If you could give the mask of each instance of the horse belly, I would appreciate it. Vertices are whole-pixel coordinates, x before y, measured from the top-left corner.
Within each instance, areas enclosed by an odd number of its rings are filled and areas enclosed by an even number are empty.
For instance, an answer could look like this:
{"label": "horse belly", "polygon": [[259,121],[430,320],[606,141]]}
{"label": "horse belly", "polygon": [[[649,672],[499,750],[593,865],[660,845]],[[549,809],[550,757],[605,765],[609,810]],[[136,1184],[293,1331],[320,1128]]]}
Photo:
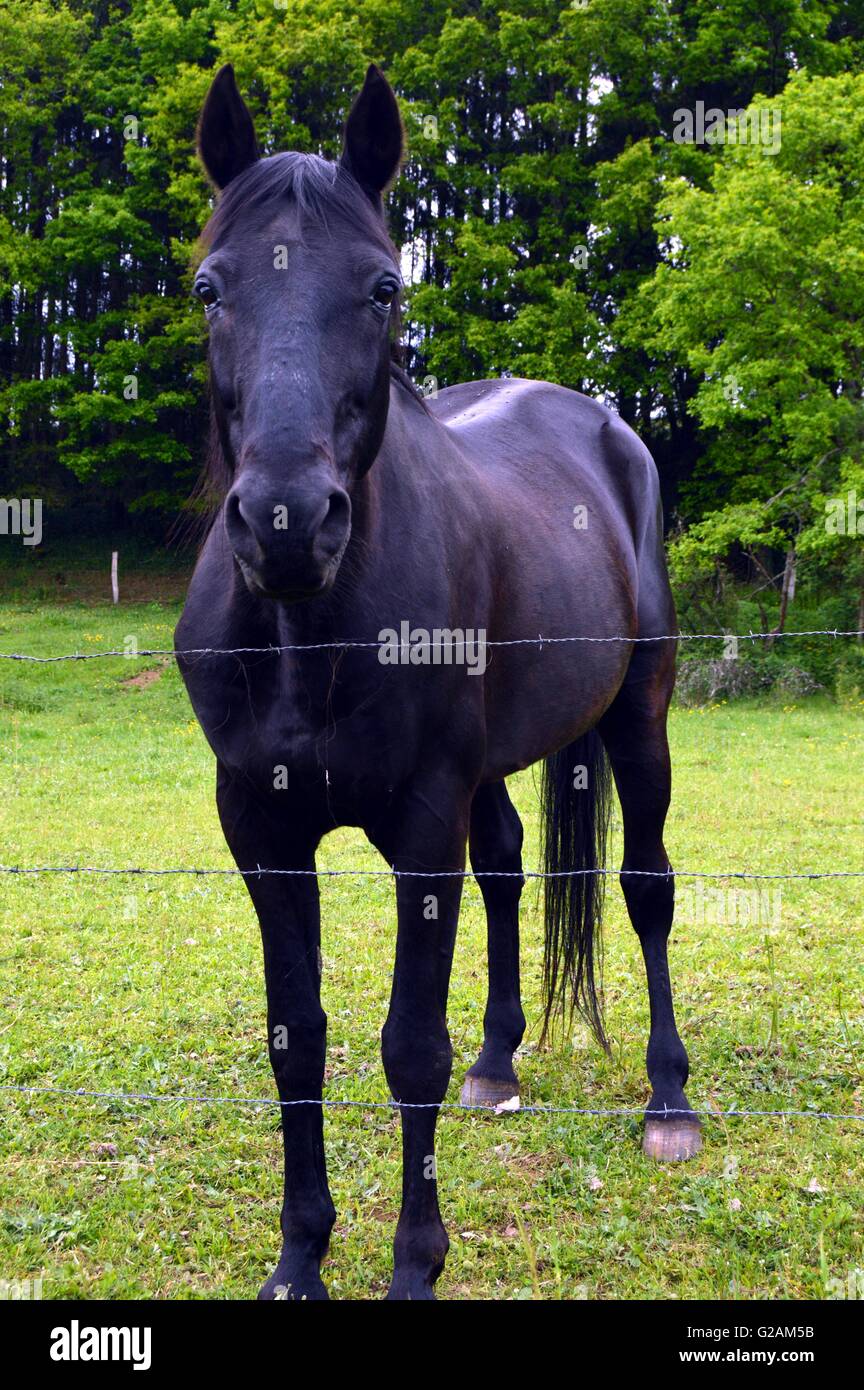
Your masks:
{"label": "horse belly", "polygon": [[628,643],[612,644],[592,654],[587,661],[579,660],[587,647],[576,643],[532,649],[532,655],[520,662],[504,659],[487,706],[487,750],[483,781],[494,781],[527,767],[574,741],[597,723],[616,696],[626,674],[632,649]]}
{"label": "horse belly", "polygon": [[[493,649],[486,677],[487,766],[484,775],[490,781],[534,763],[571,742],[596,724],[614,699],[625,678],[633,648],[630,639],[638,633],[636,556],[609,525],[599,524],[577,552],[551,536],[546,547],[535,548],[533,563],[514,572],[503,609],[507,620],[495,624],[505,645]],[[521,555],[529,553],[527,537]]]}

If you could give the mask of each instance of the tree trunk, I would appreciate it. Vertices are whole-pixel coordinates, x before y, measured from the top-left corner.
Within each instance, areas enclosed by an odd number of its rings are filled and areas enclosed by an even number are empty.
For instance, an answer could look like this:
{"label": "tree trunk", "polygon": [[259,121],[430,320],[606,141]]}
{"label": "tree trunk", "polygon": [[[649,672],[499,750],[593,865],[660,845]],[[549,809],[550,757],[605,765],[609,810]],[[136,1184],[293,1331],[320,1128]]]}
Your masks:
{"label": "tree trunk", "polygon": [[787,552],[781,592],[780,610],[777,625],[773,631],[769,645],[773,645],[773,637],[784,631],[789,604],[794,599],[796,576],[797,555],[794,544],[791,544]]}

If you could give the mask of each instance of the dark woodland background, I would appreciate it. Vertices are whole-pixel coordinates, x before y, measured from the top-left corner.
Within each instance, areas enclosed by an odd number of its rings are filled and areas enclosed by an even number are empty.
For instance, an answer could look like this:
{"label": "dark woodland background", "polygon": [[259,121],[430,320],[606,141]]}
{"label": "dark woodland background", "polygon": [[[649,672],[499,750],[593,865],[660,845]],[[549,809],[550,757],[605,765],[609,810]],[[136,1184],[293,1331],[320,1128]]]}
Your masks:
{"label": "dark woodland background", "polygon": [[[215,66],[232,61],[267,154],[286,147],[338,155],[341,125],[369,60],[380,61],[400,96],[409,137],[409,160],[388,204],[393,239],[406,250],[406,366],[418,384],[508,374],[547,378],[604,399],[636,429],[659,463],[681,622],[747,619],[762,627],[818,615],[832,626],[864,626],[864,469],[861,462],[864,277],[864,0],[596,0],[568,5],[522,0],[493,4],[432,0],[208,0],[0,0],[0,497],[44,498],[45,534],[124,538],[161,547],[195,484],[206,430],[206,365],[201,311],[190,299],[190,267],[212,196],[193,152],[196,119]],[[677,111],[755,108],[774,121],[778,144],[676,140]],[[825,521],[842,497],[846,524]]]}

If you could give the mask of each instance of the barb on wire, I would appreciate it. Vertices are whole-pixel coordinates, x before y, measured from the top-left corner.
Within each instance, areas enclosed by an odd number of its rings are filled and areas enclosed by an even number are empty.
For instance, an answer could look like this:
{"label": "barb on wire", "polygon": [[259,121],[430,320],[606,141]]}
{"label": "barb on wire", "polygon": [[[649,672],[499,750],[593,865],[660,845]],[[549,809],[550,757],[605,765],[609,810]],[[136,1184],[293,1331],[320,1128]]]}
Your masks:
{"label": "barb on wire", "polygon": [[253,869],[206,867],[182,867],[152,868],[136,866],[106,867],[83,865],[59,865],[25,866],[0,864],[0,874],[27,876],[43,874],[75,874],[103,876],[131,876],[154,877],[177,876],[258,878],[264,876],[312,876],[320,878],[367,877],[436,879],[441,878],[508,878],[531,879],[566,878],[580,876],[632,876],[664,878],[766,880],[812,880],[846,878],[864,878],[864,870],[810,870],[787,873],[733,870],[715,871],[695,871],[681,870],[657,871],[605,868],[585,868],[547,872],[533,870],[517,871],[440,870],[364,869],[288,869],[257,866]]}
{"label": "barb on wire", "polygon": [[513,1106],[506,1102],[496,1107],[476,1103],[448,1102],[404,1102],[396,1100],[367,1100],[328,1098],[299,1099],[287,1101],[269,1097],[175,1094],[152,1092],[132,1092],[24,1084],[0,1084],[0,1092],[52,1095],[85,1099],[136,1101],[288,1108],[299,1106],[316,1106],[335,1109],[392,1110],[442,1109],[502,1114],[575,1115],[587,1117],[628,1117],[694,1115],[710,1119],[749,1117],[864,1121],[864,1114],[795,1109],[750,1109],[733,1106],[729,1109],[696,1108],[688,1109],[629,1107],[599,1108],[546,1105],[525,1105]]}
{"label": "barb on wire", "polygon": [[[363,649],[411,650],[411,642],[390,643],[379,639],[374,641],[354,640],[334,640],[329,642],[284,644],[261,647],[166,649],[147,648],[132,652],[114,649],[83,653],[79,652],[43,657],[25,653],[0,652],[0,659],[41,664],[50,664],[66,661],[83,661],[115,657],[138,659],[145,657],[187,657],[249,655],[276,655],[286,652]],[[638,643],[721,640],[756,641],[823,636],[835,638],[848,637],[864,638],[864,630],[849,630],[827,629],[773,632],[749,632],[745,634],[719,633],[685,633],[638,636],[620,634],[605,636],[578,635],[554,637],[541,635],[517,639],[488,640],[484,638],[472,639],[471,645],[489,648],[534,645],[540,646],[574,643]],[[454,639],[448,646],[457,649],[466,645],[464,640]]]}

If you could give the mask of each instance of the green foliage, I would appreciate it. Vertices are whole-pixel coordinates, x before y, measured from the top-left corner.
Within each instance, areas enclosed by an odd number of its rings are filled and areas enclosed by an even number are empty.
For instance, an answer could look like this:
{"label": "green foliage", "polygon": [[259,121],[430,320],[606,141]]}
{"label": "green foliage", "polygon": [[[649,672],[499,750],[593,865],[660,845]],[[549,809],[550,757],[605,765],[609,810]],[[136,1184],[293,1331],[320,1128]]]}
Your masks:
{"label": "green foliage", "polygon": [[837,662],[834,684],[834,692],[839,703],[856,709],[860,712],[864,710],[864,646],[857,645],[846,650]]}
{"label": "green foliage", "polygon": [[[793,543],[801,574],[856,595],[864,585],[861,538],[824,524],[831,498],[864,497],[861,455],[862,135],[862,12],[859,0],[723,0],[592,0],[585,8],[553,0],[283,0],[0,0],[0,492],[43,495],[56,509],[98,499],[112,514],[170,515],[190,491],[207,431],[201,313],[189,304],[190,268],[212,197],[193,149],[197,116],[216,65],[232,60],[266,153],[289,147],[337,156],[342,122],[369,59],[384,63],[405,113],[410,154],[388,208],[395,242],[403,246],[408,294],[407,366],[418,381],[431,374],[441,384],[504,373],[544,378],[603,397],[635,427],[658,460],[667,513],[674,516],[673,570],[682,604],[722,609],[723,571],[743,557],[776,587],[783,555]],[[678,143],[678,116],[700,102],[726,109],[782,107],[782,148],[767,157],[760,146]]]}
{"label": "green foliage", "polygon": [[[640,291],[640,311],[630,319],[630,334],[685,362],[699,382],[691,406],[710,442],[682,496],[683,510],[701,519],[673,542],[672,567],[679,581],[705,577],[736,542],[751,554],[761,547],[795,551],[838,579],[859,586],[864,576],[861,533],[846,526],[825,527],[833,499],[864,495],[862,372],[864,289],[864,76],[848,74],[817,79],[800,72],[770,105],[782,114],[782,141],[773,155],[758,144],[726,145],[705,189],[682,177],[670,186],[658,205],[665,260]],[[761,100],[752,110],[765,111],[769,104]]]}

